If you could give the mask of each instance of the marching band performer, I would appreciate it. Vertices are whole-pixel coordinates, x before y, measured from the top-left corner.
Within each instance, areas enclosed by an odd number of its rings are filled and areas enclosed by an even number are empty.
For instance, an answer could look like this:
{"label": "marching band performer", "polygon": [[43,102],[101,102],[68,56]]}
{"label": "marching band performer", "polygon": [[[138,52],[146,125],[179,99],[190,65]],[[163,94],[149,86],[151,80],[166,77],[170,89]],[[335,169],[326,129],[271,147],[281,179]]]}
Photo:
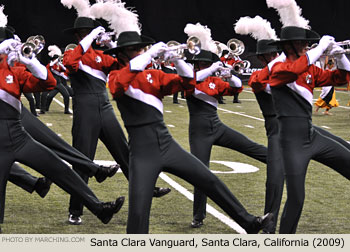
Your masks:
{"label": "marching band performer", "polygon": [[[114,112],[112,105],[109,101],[109,99],[106,89],[107,76],[111,70],[118,69],[122,66],[118,61],[109,55],[103,54],[103,51],[93,49],[92,44],[105,30],[99,23],[93,19],[90,6],[81,9],[81,6],[73,4],[78,13],[77,17],[72,28],[67,29],[63,32],[74,36],[79,43],[75,48],[64,53],[63,64],[67,69],[74,93],[73,100],[73,124],[72,128],[73,146],[93,161],[95,155],[98,139],[102,141],[121,168],[126,178],[129,178],[129,153],[127,140]],[[83,212],[83,206],[81,200],[73,196],[70,198],[69,215],[69,224],[80,225]],[[170,188],[162,188],[156,187],[154,190],[154,197],[160,197],[170,192]],[[80,172],[78,167],[74,165],[73,169],[77,171],[84,181],[88,183],[88,176]],[[68,1],[61,0],[62,4],[69,7]]]}
{"label": "marching band performer", "polygon": [[[56,84],[55,80],[50,72],[35,57],[29,58],[25,58],[20,52],[12,49],[21,46],[20,42],[13,39],[13,34],[2,24],[0,28],[0,74],[3,78],[0,78],[0,123],[1,131],[0,160],[2,168],[0,171],[0,186],[0,197],[1,210],[4,210],[6,184],[12,164],[16,161],[20,162],[31,167],[50,179],[64,190],[70,193],[82,198],[84,203],[89,209],[93,213],[104,223],[108,223],[115,213],[118,212],[124,201],[123,197],[118,198],[115,202],[110,202],[104,203],[99,201],[95,195],[79,177],[79,176],[58,158],[55,154],[45,147],[32,139],[28,133],[24,130],[20,119],[21,107],[20,96],[22,92],[34,92],[53,89]],[[18,61],[27,67],[11,67],[14,61]],[[1,218],[0,223],[3,223],[3,218]],[[50,164],[49,168],[46,164]],[[0,216],[4,216],[2,212]]]}
{"label": "marching band performer", "polygon": [[52,45],[48,47],[49,53],[50,58],[51,56],[51,60],[49,63],[49,68],[53,75],[56,80],[57,84],[54,90],[51,91],[47,94],[45,110],[48,111],[51,103],[53,99],[57,94],[57,93],[61,93],[63,97],[64,103],[64,114],[72,114],[69,110],[69,101],[70,95],[68,91],[64,85],[63,84],[63,78],[67,78],[65,75],[66,68],[64,66],[60,61],[59,58],[62,54],[61,50],[55,45]]}
{"label": "marching band performer", "polygon": [[[267,0],[267,6],[277,9],[283,24],[279,41],[273,43],[279,45],[287,57],[269,63],[269,81],[273,100],[279,126],[279,139],[284,166],[287,189],[287,197],[280,223],[280,233],[295,233],[302,211],[305,195],[305,178],[309,161],[313,159],[333,169],[348,179],[350,178],[350,152],[342,145],[321,133],[311,124],[313,90],[315,86],[344,85],[349,81],[350,63],[345,55],[341,53],[343,49],[336,45],[333,37],[326,35],[321,38],[317,33],[311,30],[306,19],[300,16],[300,9],[294,1],[287,2],[288,4],[277,1]],[[323,70],[313,64],[330,48],[330,54],[336,57],[338,69],[331,71]],[[320,40],[316,48],[307,51],[308,42]]]}
{"label": "marching band performer", "polygon": [[[265,120],[266,135],[268,139],[267,168],[265,202],[265,213],[270,212],[274,214],[274,220],[271,225],[266,227],[262,232],[272,234],[276,232],[276,228],[280,206],[282,198],[284,182],[284,172],[282,158],[280,153],[278,127],[278,123],[275,110],[272,99],[270,87],[268,83],[269,75],[267,64],[279,56],[280,49],[276,46],[270,45],[268,44],[278,39],[275,30],[271,28],[271,23],[259,16],[253,18],[247,17],[241,17],[235,25],[235,33],[243,35],[250,35],[257,40],[256,49],[256,56],[264,66],[264,69],[253,72],[248,82],[249,85],[254,93]],[[285,57],[283,54],[279,57]]]}
{"label": "marching band performer", "polygon": [[[228,76],[222,76],[222,78],[215,76],[215,73],[220,74],[220,70],[214,71],[218,69],[226,70],[219,58],[215,53],[208,50],[213,50],[212,42],[209,28],[203,26],[198,23],[195,25],[191,24],[187,24],[184,30],[189,37],[194,36],[198,37],[201,42],[201,50],[199,54],[192,57],[188,62],[193,63],[196,74],[197,85],[189,89],[185,92],[190,118],[189,129],[189,138],[191,153],[204,163],[208,170],[213,145],[225,147],[237,151],[260,161],[266,163],[267,150],[265,146],[256,143],[249,139],[245,136],[222,123],[218,116],[217,111],[218,102],[220,96],[225,96],[232,95],[242,90],[242,83],[240,79],[229,72]],[[201,227],[206,216],[206,206],[207,198],[205,194],[195,187],[194,191],[193,214],[193,219],[191,223],[191,227],[196,228]]]}

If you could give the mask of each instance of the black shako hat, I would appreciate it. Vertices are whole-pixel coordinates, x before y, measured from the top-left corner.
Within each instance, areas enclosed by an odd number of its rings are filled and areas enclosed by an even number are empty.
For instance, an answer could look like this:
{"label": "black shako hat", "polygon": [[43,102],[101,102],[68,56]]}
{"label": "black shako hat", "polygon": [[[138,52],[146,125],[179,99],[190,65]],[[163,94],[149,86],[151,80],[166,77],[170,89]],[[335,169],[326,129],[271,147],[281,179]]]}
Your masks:
{"label": "black shako hat", "polygon": [[99,26],[101,26],[103,25],[99,22],[88,17],[77,17],[75,20],[74,25],[73,27],[63,30],[63,33],[70,34],[74,34],[77,30],[82,29],[93,29]]}
{"label": "black shako hat", "polygon": [[299,27],[293,26],[286,26],[281,29],[280,40],[274,41],[268,44],[273,45],[278,45],[286,41],[300,40],[307,41],[317,41],[320,39],[320,35],[314,31],[307,29]]}
{"label": "black shako hat", "polygon": [[270,39],[262,39],[257,41],[256,50],[256,55],[268,54],[269,53],[279,52],[281,51],[279,47],[276,45],[269,45],[276,40]]}
{"label": "black shako hat", "polygon": [[211,62],[213,63],[219,61],[221,61],[220,60],[219,56],[214,53],[211,52],[206,50],[201,50],[199,54],[195,55],[192,58],[188,57],[186,61],[190,63],[193,63],[199,61]]}
{"label": "black shako hat", "polygon": [[117,46],[114,48],[109,49],[105,51],[104,50],[104,54],[115,54],[121,49],[130,46],[140,46],[144,47],[151,44],[154,44],[155,42],[156,41],[151,38],[143,35],[139,35],[138,32],[134,31],[127,31],[120,33],[117,40]]}
{"label": "black shako hat", "polygon": [[0,27],[0,43],[7,39],[15,38],[14,37],[14,35],[12,31],[14,29],[10,29],[7,27]]}

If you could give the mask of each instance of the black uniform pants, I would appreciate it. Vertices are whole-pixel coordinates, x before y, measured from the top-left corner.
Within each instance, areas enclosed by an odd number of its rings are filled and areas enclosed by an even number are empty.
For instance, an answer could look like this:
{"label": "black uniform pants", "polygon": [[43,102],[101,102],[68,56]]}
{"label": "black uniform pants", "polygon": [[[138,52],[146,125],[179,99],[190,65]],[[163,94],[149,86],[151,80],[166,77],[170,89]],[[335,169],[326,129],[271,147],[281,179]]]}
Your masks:
{"label": "black uniform pants", "polygon": [[[73,101],[73,125],[72,130],[73,142],[73,146],[93,161],[95,154],[99,138],[102,141],[115,160],[120,166],[126,178],[128,178],[129,158],[129,154],[127,141],[123,131],[117,119],[112,106],[106,97],[107,93],[101,94],[75,94]],[[83,206],[81,200],[71,196],[70,203],[69,212],[76,215],[83,215]],[[89,178],[86,174],[81,172],[80,165],[74,165],[73,168],[83,179],[87,183]]]}
{"label": "black uniform pants", "polygon": [[37,142],[28,135],[21,125],[20,120],[16,119],[0,119],[0,162],[1,166],[0,173],[0,208],[2,212],[0,214],[0,223],[3,223],[3,215],[5,200],[6,185],[11,167],[15,161],[22,163],[34,169],[38,172],[49,178],[57,185],[70,194],[80,198],[92,213],[97,214],[102,210],[101,203],[82,179],[60,159],[57,155],[41,144]]}
{"label": "black uniform pants", "polygon": [[63,97],[64,103],[64,112],[69,112],[69,98],[70,96],[68,91],[65,86],[60,83],[61,84],[56,85],[55,89],[52,90],[48,93],[46,101],[46,111],[49,111],[49,108],[51,103],[53,99],[57,94],[57,93],[61,93]]}
{"label": "black uniform pants", "polygon": [[265,199],[265,208],[264,213],[274,213],[274,220],[271,226],[266,227],[265,231],[271,233],[275,233],[277,224],[279,211],[283,193],[284,181],[284,175],[283,160],[281,154],[279,139],[278,122],[276,116],[265,116],[265,125],[266,133],[268,141],[267,160],[267,167]]}
{"label": "black uniform pants", "polygon": [[[34,139],[42,144],[47,147],[54,152],[61,158],[69,163],[73,165],[77,165],[82,170],[80,171],[90,177],[94,175],[97,171],[99,169],[99,165],[95,163],[79,151],[66,142],[37,118],[30,113],[25,107],[22,107],[22,111],[21,116],[22,124],[24,128]],[[28,173],[28,172],[15,163],[11,169],[10,174],[9,181],[29,192],[33,191],[37,178]]]}
{"label": "black uniform pants", "polygon": [[313,127],[310,118],[290,117],[279,117],[280,138],[280,142],[286,177],[287,193],[287,198],[281,219],[280,229],[279,233],[295,233],[302,210],[305,196],[305,178],[308,165],[311,159],[319,162],[333,169],[348,179],[350,178],[350,152],[345,146],[322,133]]}
{"label": "black uniform pants", "polygon": [[9,181],[25,190],[26,191],[30,193],[34,192],[35,187],[36,182],[37,184],[38,178],[32,175],[25,170],[16,163],[14,163],[11,168],[8,181]]}
{"label": "black uniform pants", "polygon": [[[228,127],[220,121],[216,114],[215,116],[195,115],[191,115],[190,118],[189,133],[189,137],[191,153],[204,163],[209,168],[210,157],[212,146],[215,145],[228,148],[237,151],[260,161],[266,163],[267,159],[267,148],[264,146],[256,143],[240,133]],[[206,195],[197,188],[194,188],[193,218],[197,220],[203,220],[206,216],[206,205],[207,199]]]}
{"label": "black uniform pants", "polygon": [[153,191],[157,178],[162,171],[171,173],[185,180],[201,190],[217,204],[232,218],[240,225],[249,232],[255,219],[253,215],[249,214],[221,180],[212,173],[201,161],[191,154],[186,151],[172,138],[163,122],[159,122],[143,126],[127,127],[129,135],[130,155],[129,186],[129,210],[127,228],[127,233],[148,233],[149,227],[149,220]]}

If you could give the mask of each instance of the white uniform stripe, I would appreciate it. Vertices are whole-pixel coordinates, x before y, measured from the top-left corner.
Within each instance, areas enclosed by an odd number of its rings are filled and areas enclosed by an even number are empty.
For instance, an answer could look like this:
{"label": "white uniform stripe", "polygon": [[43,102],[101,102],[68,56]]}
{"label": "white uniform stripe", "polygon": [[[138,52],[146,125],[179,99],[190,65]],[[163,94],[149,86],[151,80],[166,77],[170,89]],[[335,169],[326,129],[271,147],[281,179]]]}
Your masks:
{"label": "white uniform stripe", "polygon": [[311,104],[311,107],[313,104],[313,95],[311,91],[306,88],[297,84],[295,83],[297,82],[295,82],[287,84],[288,87],[297,93],[301,96]]}
{"label": "white uniform stripe", "polygon": [[0,89],[0,100],[1,100],[15,108],[20,114],[21,112],[21,104],[20,100],[19,100],[15,97],[4,90]]}
{"label": "white uniform stripe", "polygon": [[217,99],[213,97],[208,95],[205,93],[195,88],[193,95],[195,97],[198,99],[199,99],[217,108],[218,107],[218,103]]}
{"label": "white uniform stripe", "polygon": [[87,65],[84,65],[80,60],[79,65],[79,69],[99,79],[100,79],[105,82],[107,81],[107,77],[105,73],[99,70],[94,69]]}
{"label": "white uniform stripe", "polygon": [[143,102],[149,105],[154,107],[158,110],[163,114],[163,105],[162,101],[153,95],[152,94],[148,94],[139,89],[134,88],[130,85],[128,89],[125,93],[127,95],[135,99]]}

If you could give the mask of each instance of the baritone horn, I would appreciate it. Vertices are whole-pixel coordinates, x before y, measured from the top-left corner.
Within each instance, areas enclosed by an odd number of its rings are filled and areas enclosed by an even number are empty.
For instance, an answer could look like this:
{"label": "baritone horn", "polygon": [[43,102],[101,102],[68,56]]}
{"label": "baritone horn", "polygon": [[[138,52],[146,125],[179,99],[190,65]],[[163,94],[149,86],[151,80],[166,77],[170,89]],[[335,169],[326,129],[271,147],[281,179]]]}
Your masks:
{"label": "baritone horn", "polygon": [[44,47],[45,45],[45,40],[43,36],[41,35],[38,35],[34,36],[30,36],[25,43],[22,44],[20,51],[22,55],[23,56],[27,58],[31,58],[34,56],[39,54]]}
{"label": "baritone horn", "polygon": [[242,54],[245,50],[245,48],[244,43],[240,40],[233,38],[234,39],[230,39],[227,43],[227,46],[229,50],[229,53],[233,55],[238,56]]}
{"label": "baritone horn", "polygon": [[70,50],[74,50],[77,45],[73,43],[69,44],[65,47],[64,53],[65,52]]}
{"label": "baritone horn", "polygon": [[[74,49],[77,45],[78,44],[70,43],[72,44],[68,44],[65,48],[64,52],[71,50],[75,50]],[[62,63],[64,55],[65,54],[63,54],[59,56],[58,59],[59,62]]]}
{"label": "baritone horn", "polygon": [[232,67],[232,71],[237,74],[241,74],[245,71],[243,70],[250,68],[251,64],[248,60],[241,60],[243,61],[238,61],[233,64]]}

